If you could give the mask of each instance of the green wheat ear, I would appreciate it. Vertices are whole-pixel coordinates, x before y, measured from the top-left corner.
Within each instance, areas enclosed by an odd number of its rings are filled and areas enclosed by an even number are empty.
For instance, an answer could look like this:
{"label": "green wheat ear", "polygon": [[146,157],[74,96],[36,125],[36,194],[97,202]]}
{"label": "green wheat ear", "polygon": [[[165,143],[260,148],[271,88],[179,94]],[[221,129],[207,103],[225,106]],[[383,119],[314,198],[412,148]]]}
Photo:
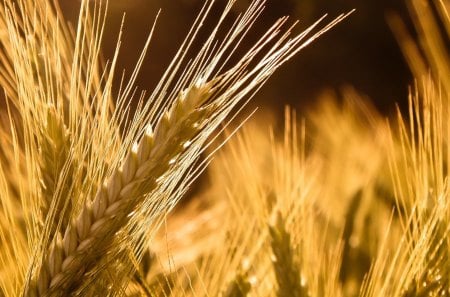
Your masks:
{"label": "green wheat ear", "polygon": [[285,227],[285,222],[281,213],[277,213],[276,221],[274,225],[269,225],[270,242],[273,255],[272,264],[274,270],[277,283],[278,286],[276,295],[279,297],[304,297],[309,296],[307,287],[303,286],[301,280],[300,266],[295,259],[295,250],[292,246],[291,237]]}

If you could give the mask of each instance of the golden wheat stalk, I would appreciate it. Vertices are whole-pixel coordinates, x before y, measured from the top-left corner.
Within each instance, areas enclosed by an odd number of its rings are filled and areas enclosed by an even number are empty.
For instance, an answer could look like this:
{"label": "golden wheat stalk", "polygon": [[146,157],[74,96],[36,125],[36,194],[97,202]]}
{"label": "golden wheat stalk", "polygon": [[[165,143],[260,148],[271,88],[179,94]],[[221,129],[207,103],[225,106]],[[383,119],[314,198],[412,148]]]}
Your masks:
{"label": "golden wheat stalk", "polygon": [[163,176],[175,162],[175,158],[182,153],[187,144],[203,127],[213,106],[201,106],[210,98],[212,91],[210,83],[193,87],[180,94],[172,109],[164,115],[158,124],[154,132],[149,128],[137,146],[126,156],[123,164],[98,191],[92,202],[88,201],[81,211],[80,215],[66,228],[64,236],[56,240],[40,273],[36,279],[36,288],[34,293],[30,290],[27,294],[36,295],[53,294],[66,292],[80,280],[85,272],[93,266],[101,255],[107,252],[117,231],[126,224],[130,214],[157,186],[157,179]]}
{"label": "golden wheat stalk", "polygon": [[[9,83],[6,91],[13,115],[19,118],[14,121],[16,133],[23,144],[20,148],[24,156],[23,161],[27,167],[25,176],[32,192],[19,197],[37,211],[26,219],[29,231],[36,235],[29,238],[31,246],[35,246],[44,230],[49,230],[52,234],[56,228],[64,228],[71,214],[71,207],[77,204],[74,197],[91,185],[93,166],[88,163],[101,164],[107,162],[110,155],[103,149],[107,144],[111,152],[119,144],[110,142],[118,139],[116,125],[105,125],[104,119],[109,117],[112,98],[110,87],[110,75],[105,79],[100,79],[99,44],[98,40],[101,36],[101,24],[90,24],[86,3],[81,6],[78,38],[74,38],[75,33],[58,17],[59,11],[57,6],[45,1],[5,1],[0,10],[1,22],[5,24],[6,34],[0,35],[3,61],[1,74],[2,80]],[[97,9],[94,13],[101,22],[103,14]],[[91,103],[95,101],[95,108],[91,108]],[[39,244],[46,245],[45,241]],[[91,138],[86,135],[96,136]]]}

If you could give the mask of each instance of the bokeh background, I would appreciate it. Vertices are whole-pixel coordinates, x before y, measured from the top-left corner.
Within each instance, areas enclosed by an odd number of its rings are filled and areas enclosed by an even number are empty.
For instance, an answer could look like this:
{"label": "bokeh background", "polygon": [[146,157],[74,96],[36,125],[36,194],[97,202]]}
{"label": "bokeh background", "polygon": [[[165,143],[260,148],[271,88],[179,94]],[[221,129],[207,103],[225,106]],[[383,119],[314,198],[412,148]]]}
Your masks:
{"label": "bokeh background", "polygon": [[[280,114],[286,103],[294,106],[300,113],[315,104],[322,93],[331,90],[336,93],[338,98],[343,87],[351,86],[358,92],[368,97],[379,111],[386,115],[392,114],[396,103],[405,106],[411,76],[396,39],[388,23],[389,16],[398,15],[409,25],[408,10],[403,0],[268,0],[265,10],[252,34],[257,35],[267,29],[279,16],[290,15],[293,23],[297,18],[300,22],[295,31],[299,32],[325,13],[329,15],[329,20],[341,13],[356,9],[354,14],[304,50],[278,71],[256,96],[248,108],[256,107]],[[110,0],[106,32],[103,51],[106,59],[112,56],[123,14],[126,14],[122,48],[118,68],[131,71],[160,8],[161,12],[150,49],[137,82],[140,89],[152,91],[189,29],[204,0]],[[79,1],[71,0],[61,0],[62,9],[67,18],[73,22],[77,19]],[[234,13],[244,10],[251,0],[237,0]],[[226,1],[218,0],[217,13]]]}

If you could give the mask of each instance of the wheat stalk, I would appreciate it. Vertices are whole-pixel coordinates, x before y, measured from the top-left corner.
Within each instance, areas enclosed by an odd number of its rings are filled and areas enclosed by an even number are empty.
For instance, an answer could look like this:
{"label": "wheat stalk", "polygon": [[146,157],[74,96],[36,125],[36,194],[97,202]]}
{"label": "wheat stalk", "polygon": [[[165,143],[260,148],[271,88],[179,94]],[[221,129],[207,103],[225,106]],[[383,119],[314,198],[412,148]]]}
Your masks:
{"label": "wheat stalk", "polygon": [[[5,1],[0,8],[0,21],[8,33],[0,35],[2,64],[0,68],[0,81],[5,82],[9,105],[17,118],[14,122],[15,133],[19,135],[21,146],[17,147],[24,156],[23,160],[26,168],[23,182],[28,184],[31,193],[22,194],[20,198],[34,209],[28,224],[29,233],[34,235],[29,238],[30,246],[35,246],[42,234],[51,239],[59,223],[63,230],[71,214],[71,207],[77,203],[73,199],[96,179],[91,173],[94,166],[86,166],[90,163],[95,164],[97,173],[109,155],[104,148],[109,143],[108,150],[113,151],[115,145],[110,143],[115,137],[117,126],[105,125],[98,115],[109,119],[108,109],[112,101],[109,81],[111,74],[102,80],[98,62],[99,39],[101,35],[101,24],[93,25],[87,21],[88,15],[86,2],[81,6],[80,17],[83,21],[78,28],[81,32],[76,41],[69,26],[60,20],[58,5],[44,1]],[[102,13],[98,7],[94,14],[101,21]],[[38,244],[47,245],[47,239]]]}
{"label": "wheat stalk", "polygon": [[179,95],[172,109],[164,115],[156,127],[154,132],[149,128],[137,146],[128,153],[121,168],[113,173],[107,182],[100,188],[92,202],[88,201],[83,208],[79,216],[69,225],[64,234],[53,246],[39,274],[35,280],[35,286],[31,286],[27,294],[33,295],[56,294],[60,295],[69,290],[98,259],[110,246],[115,234],[121,226],[126,225],[129,219],[128,215],[140,204],[147,194],[152,192],[158,184],[157,179],[165,173],[175,164],[174,160],[186,147],[186,142],[191,140],[203,127],[208,114],[212,111],[213,105],[201,107],[211,95],[211,84],[204,84],[198,86],[194,86]]}

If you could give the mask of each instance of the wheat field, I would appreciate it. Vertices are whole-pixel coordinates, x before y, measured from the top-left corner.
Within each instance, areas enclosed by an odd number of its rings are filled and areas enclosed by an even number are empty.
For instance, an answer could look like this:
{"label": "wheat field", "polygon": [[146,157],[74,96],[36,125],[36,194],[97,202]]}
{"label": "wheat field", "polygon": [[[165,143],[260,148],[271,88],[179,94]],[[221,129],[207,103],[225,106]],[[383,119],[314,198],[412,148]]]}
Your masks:
{"label": "wheat field", "polygon": [[[264,9],[265,0],[253,0],[241,14],[232,14],[234,0],[227,1],[219,15],[211,13],[218,4],[213,0],[205,0],[186,37],[154,90],[143,92],[135,83],[151,42],[159,16],[155,18],[139,59],[126,77],[116,65],[127,44],[120,42],[127,23],[123,20],[114,55],[109,61],[102,56],[102,39],[106,29],[108,2],[82,0],[77,24],[67,23],[56,0],[4,0],[0,6],[0,81],[3,91],[0,113],[0,296],[217,296],[228,297],[261,296],[293,297],[320,296],[450,296],[450,190],[447,177],[450,163],[450,60],[448,48],[450,33],[450,4],[445,0],[406,0],[419,38],[413,36],[400,18],[390,17],[391,25],[415,78],[409,86],[409,108],[406,113],[400,107],[395,117],[386,118],[361,94],[347,86],[341,103],[332,93],[324,93],[314,108],[303,114],[286,105],[283,128],[278,130],[271,114],[244,114],[243,108],[282,65],[341,22],[351,22],[352,10],[334,18],[322,17],[302,32],[295,33],[295,22],[283,16],[257,38],[252,48],[243,48],[242,41],[257,34],[251,30]],[[208,180],[199,192],[189,191],[206,175]],[[193,44],[202,36],[207,36],[198,50]],[[216,24],[211,30],[203,28],[205,21]]]}

